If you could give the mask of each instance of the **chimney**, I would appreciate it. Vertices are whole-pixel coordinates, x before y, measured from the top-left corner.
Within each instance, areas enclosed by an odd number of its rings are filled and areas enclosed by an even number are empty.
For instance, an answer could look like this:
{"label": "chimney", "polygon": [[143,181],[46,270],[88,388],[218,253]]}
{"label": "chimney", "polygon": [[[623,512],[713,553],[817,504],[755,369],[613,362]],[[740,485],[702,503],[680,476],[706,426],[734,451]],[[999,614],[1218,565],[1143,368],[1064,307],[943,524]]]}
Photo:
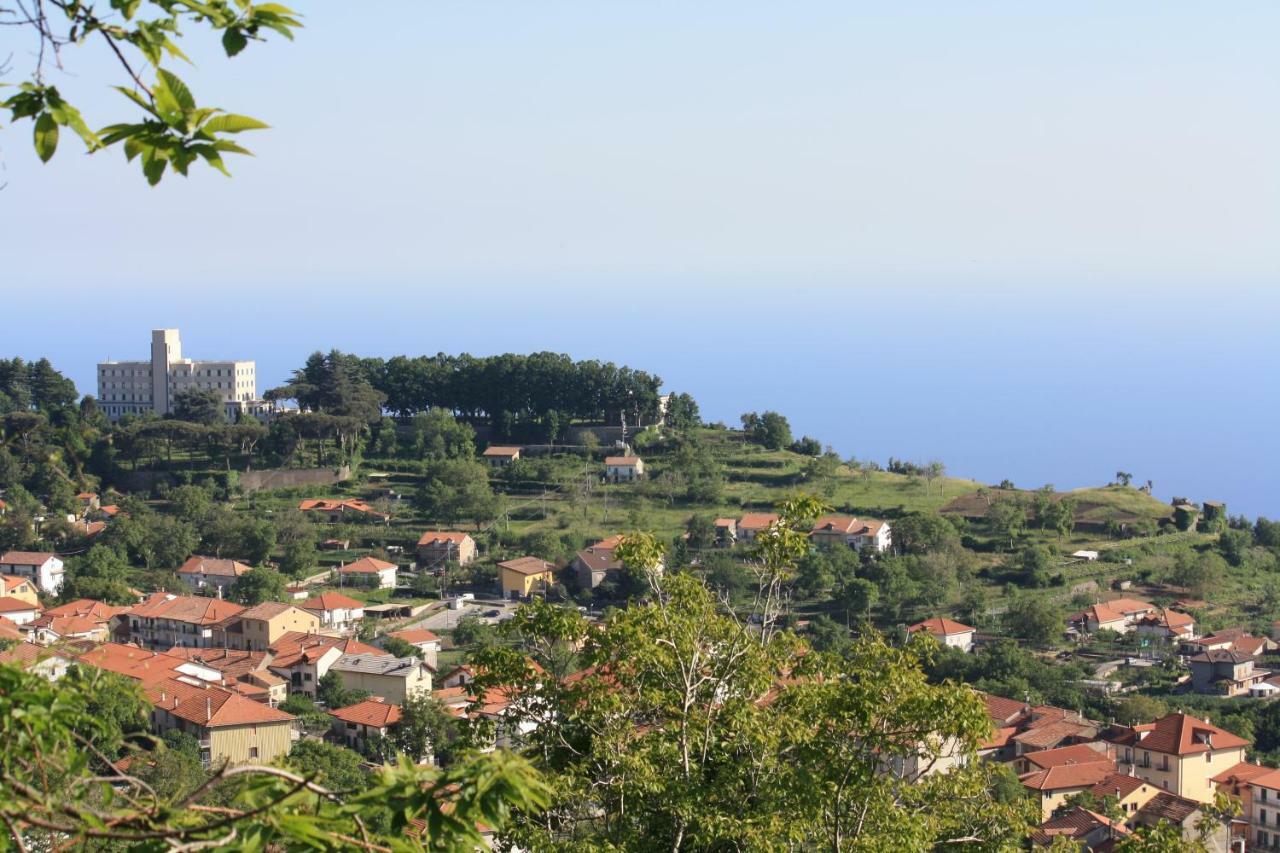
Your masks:
{"label": "chimney", "polygon": [[211,702],[211,698],[206,698],[206,722],[210,721],[212,715]]}

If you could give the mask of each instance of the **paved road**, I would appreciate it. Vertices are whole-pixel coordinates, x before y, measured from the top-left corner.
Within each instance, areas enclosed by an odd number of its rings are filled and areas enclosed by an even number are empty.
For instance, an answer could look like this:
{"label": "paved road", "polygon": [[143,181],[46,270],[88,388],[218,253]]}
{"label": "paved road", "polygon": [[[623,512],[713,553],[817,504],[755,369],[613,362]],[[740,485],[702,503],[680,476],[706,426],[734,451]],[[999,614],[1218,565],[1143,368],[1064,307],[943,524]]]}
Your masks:
{"label": "paved road", "polygon": [[[512,602],[482,601],[480,602],[468,602],[462,610],[456,610],[449,608],[436,612],[419,621],[404,626],[400,630],[411,628],[423,628],[434,631],[453,629],[463,615],[474,615],[480,618],[483,623],[494,624],[504,617],[508,617],[517,605]],[[491,617],[483,615],[495,610],[499,611],[499,616]]]}

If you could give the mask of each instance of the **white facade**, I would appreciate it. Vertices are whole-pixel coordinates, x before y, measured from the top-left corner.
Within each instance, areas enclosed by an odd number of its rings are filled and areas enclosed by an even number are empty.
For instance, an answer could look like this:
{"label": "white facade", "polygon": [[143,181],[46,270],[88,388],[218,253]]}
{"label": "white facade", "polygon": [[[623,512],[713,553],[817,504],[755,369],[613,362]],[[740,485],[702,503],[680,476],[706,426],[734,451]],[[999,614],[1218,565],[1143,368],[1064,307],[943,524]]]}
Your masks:
{"label": "white facade", "polygon": [[65,568],[62,560],[51,554],[23,552],[9,552],[0,557],[0,574],[21,577],[31,579],[40,590],[51,595],[58,595],[65,578]]}
{"label": "white facade", "polygon": [[239,412],[257,415],[265,411],[267,407],[256,398],[256,362],[239,360],[221,361],[199,361],[183,358],[179,333],[175,328],[152,331],[151,356],[149,361],[102,362],[98,366],[98,403],[104,414],[113,421],[125,415],[152,412],[161,415],[171,413],[176,394],[192,389],[213,390],[222,395],[229,417]]}

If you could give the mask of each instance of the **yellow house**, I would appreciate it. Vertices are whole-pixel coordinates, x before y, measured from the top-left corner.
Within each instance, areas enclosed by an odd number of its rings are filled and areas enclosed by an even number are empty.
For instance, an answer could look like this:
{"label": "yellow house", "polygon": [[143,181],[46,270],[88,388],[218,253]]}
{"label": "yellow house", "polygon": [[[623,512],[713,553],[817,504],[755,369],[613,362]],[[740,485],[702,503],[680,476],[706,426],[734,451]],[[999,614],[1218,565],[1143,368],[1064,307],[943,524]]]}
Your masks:
{"label": "yellow house", "polygon": [[8,575],[0,575],[0,596],[8,596],[32,605],[39,605],[38,593],[35,586],[31,579]]}
{"label": "yellow house", "polygon": [[416,657],[400,658],[384,654],[344,654],[330,666],[329,672],[336,673],[343,687],[352,690],[363,690],[392,704],[403,705],[406,699],[431,692],[433,684],[430,669],[425,662]]}
{"label": "yellow house", "polygon": [[254,651],[265,651],[288,632],[314,634],[320,630],[321,620],[317,614],[292,605],[275,602],[264,602],[248,609],[228,619],[221,628],[226,648]]}
{"label": "yellow house", "polygon": [[544,592],[554,581],[555,566],[548,562],[531,556],[527,556],[499,563],[501,588],[504,598],[526,598],[535,592]]}
{"label": "yellow house", "polygon": [[1248,741],[1209,723],[1181,713],[1174,713],[1152,723],[1126,728],[1106,738],[1115,746],[1117,762],[1123,770],[1177,796],[1203,803],[1213,802],[1217,787],[1213,779],[1244,760]]}
{"label": "yellow house", "polygon": [[1107,759],[1081,764],[1066,764],[1026,773],[1019,777],[1023,785],[1036,796],[1041,806],[1042,820],[1048,820],[1056,809],[1072,796],[1093,787],[1116,772],[1115,764]]}
{"label": "yellow house", "polygon": [[1090,791],[1099,803],[1109,797],[1115,800],[1120,811],[1129,819],[1162,790],[1141,778],[1115,772],[1099,782]]}
{"label": "yellow house", "polygon": [[200,744],[202,761],[208,766],[217,766],[225,761],[232,764],[269,763],[289,752],[293,741],[293,716],[263,703],[254,701],[224,688],[188,676],[160,680],[146,687],[146,696],[152,705],[151,724],[156,735],[175,729],[191,734]]}

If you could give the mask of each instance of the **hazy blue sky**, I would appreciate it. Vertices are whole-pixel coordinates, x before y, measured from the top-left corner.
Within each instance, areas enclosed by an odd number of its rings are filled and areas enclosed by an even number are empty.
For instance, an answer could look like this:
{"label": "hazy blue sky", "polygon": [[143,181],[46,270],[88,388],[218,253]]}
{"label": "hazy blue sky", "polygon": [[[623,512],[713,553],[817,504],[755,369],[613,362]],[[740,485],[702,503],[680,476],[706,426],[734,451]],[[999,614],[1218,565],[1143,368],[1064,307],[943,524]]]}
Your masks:
{"label": "hazy blue sky", "polygon": [[[94,360],[142,356],[152,326],[181,326],[190,355],[256,357],[265,385],[279,380],[314,347],[339,346],[364,353],[552,349],[650,367],[727,421],[748,408],[778,407],[802,430],[862,457],[942,458],[956,474],[1072,487],[1107,480],[1119,466],[1156,481],[1157,493],[1226,498],[1234,510],[1280,515],[1276,382],[1280,359],[1280,140],[1279,6],[1273,3],[1108,3],[418,2],[296,4],[309,25],[294,44],[255,45],[232,62],[195,49],[196,69],[177,68],[202,100],[267,119],[274,128],[245,140],[258,156],[232,163],[233,181],[206,172],[150,190],[118,151],[83,157],[69,140],[48,167],[36,163],[26,129],[0,132],[0,286],[8,309],[3,351],[50,356],[89,392]],[[68,74],[53,78],[99,124],[129,113],[98,77],[106,62],[94,47],[68,53]],[[19,72],[30,58],[9,30],[0,44]]]}

